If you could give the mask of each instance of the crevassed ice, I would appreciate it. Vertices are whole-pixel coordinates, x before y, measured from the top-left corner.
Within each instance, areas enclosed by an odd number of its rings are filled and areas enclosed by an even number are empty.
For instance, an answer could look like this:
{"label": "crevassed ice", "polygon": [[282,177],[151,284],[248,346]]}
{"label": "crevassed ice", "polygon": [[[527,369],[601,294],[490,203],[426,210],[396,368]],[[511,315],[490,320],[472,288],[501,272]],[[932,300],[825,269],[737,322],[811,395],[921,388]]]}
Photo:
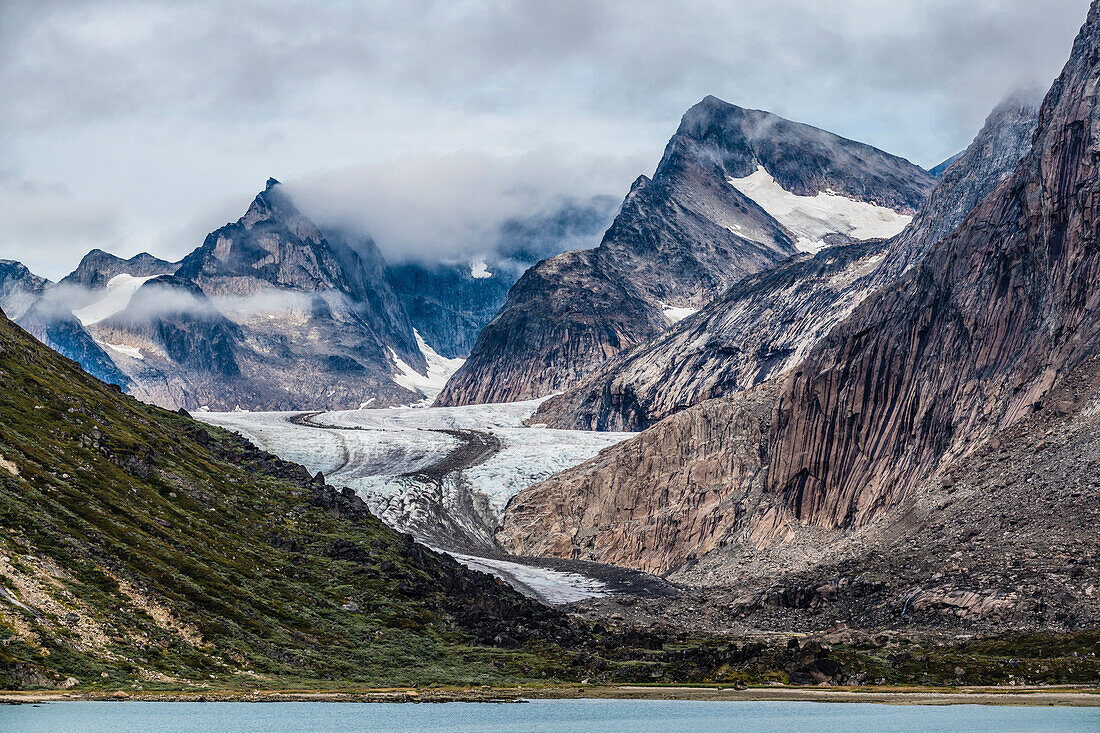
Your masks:
{"label": "crevassed ice", "polygon": [[800,196],[787,191],[779,185],[763,166],[758,166],[756,171],[743,179],[728,178],[727,182],[756,203],[798,238],[796,245],[800,251],[816,252],[825,246],[824,238],[830,234],[842,234],[857,240],[892,237],[901,232],[912,220],[911,216],[901,214],[889,208],[855,200],[829,191],[821,192],[814,196]]}

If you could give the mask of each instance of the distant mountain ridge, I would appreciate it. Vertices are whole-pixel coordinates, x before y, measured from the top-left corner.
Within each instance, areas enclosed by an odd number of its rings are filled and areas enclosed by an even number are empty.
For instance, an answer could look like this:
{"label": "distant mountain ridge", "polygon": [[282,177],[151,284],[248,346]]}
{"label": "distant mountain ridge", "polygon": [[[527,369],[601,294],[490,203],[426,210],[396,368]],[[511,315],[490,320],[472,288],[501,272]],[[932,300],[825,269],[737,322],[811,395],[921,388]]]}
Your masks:
{"label": "distant mountain ridge", "polygon": [[655,339],[618,356],[562,394],[543,403],[530,422],[565,428],[612,430],[641,430],[680,410],[707,399],[725,396],[754,386],[798,365],[830,328],[848,315],[863,299],[892,282],[925,256],[931,246],[961,223],[967,214],[1007,176],[1030,147],[1037,120],[1039,100],[1012,95],[996,106],[971,144],[941,177],[926,204],[901,234],[891,239],[835,246],[813,256],[801,255],[764,272],[745,278],[694,316],[677,324]]}
{"label": "distant mountain ridge", "polygon": [[[766,270],[797,253],[800,247],[850,241],[849,233],[859,230],[852,216],[875,221],[892,233],[899,231],[921,204],[934,183],[928,172],[902,159],[818,129],[707,97],[688,111],[668,145],[652,179],[642,176],[635,182],[597,250],[561,254],[529,270],[514,287],[496,319],[483,330],[469,357],[436,400],[438,405],[517,400],[547,395],[575,383],[615,355],[657,336],[682,312],[699,308],[745,276]],[[767,194],[757,196],[763,204],[741,191],[750,187]],[[767,213],[769,206],[786,224]],[[825,211],[818,219],[806,212]]]}

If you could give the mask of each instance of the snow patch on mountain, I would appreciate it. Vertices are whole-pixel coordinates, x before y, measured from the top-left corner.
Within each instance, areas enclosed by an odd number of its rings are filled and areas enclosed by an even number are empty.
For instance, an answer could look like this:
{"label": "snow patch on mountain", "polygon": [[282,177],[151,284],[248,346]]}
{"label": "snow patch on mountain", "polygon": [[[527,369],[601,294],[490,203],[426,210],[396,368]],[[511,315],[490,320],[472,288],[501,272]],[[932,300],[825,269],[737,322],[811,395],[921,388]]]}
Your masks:
{"label": "snow patch on mountain", "polygon": [[391,349],[390,354],[400,373],[393,378],[397,384],[410,390],[421,394],[424,398],[416,405],[425,407],[431,404],[442,389],[451,375],[461,367],[465,360],[461,358],[448,358],[439,354],[427,344],[418,332],[413,330],[419,348],[427,363],[427,374],[421,374],[405,362]]}
{"label": "snow patch on mountain", "polygon": [[86,328],[124,310],[129,304],[132,297],[143,284],[159,275],[136,277],[122,272],[109,280],[101,298],[80,309],[74,311],[74,314]]}
{"label": "snow patch on mountain", "polygon": [[452,552],[453,557],[467,567],[496,576],[511,582],[518,590],[552,605],[576,602],[584,599],[606,595],[607,587],[603,582],[579,574],[528,565],[492,558],[486,558]]}
{"label": "snow patch on mountain", "polygon": [[478,279],[484,279],[492,277],[492,273],[488,269],[485,259],[482,257],[474,261],[471,265],[471,277]]}
{"label": "snow patch on mountain", "polygon": [[130,346],[122,344],[113,344],[96,340],[96,343],[106,347],[112,351],[128,357],[140,360],[144,360],[144,355],[139,347]]}
{"label": "snow patch on mountain", "polygon": [[698,309],[694,308],[669,306],[665,305],[662,309],[663,315],[672,323],[676,323],[698,312]]}
{"label": "snow patch on mountain", "polygon": [[831,234],[845,235],[855,240],[892,237],[900,233],[911,220],[911,216],[900,214],[891,209],[855,200],[828,190],[821,192],[814,196],[802,196],[794,194],[782,188],[763,166],[758,166],[756,171],[742,179],[728,178],[727,182],[756,203],[797,237],[796,245],[800,251],[816,252],[826,246],[825,237]]}

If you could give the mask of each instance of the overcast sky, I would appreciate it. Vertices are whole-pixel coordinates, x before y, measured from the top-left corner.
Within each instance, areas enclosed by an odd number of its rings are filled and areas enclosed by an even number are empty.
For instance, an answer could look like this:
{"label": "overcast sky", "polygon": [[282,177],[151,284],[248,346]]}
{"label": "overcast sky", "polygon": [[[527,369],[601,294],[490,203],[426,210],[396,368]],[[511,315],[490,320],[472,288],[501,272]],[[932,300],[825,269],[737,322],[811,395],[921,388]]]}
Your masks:
{"label": "overcast sky", "polygon": [[1013,86],[1048,84],[1061,68],[1089,6],[1088,0],[533,0],[527,3],[496,0],[326,2],[1,0],[0,13],[0,258],[16,258],[47,277],[61,277],[92,246],[129,256],[143,249],[174,260],[200,244],[205,233],[239,216],[269,175],[281,179],[312,208],[344,209],[371,228],[387,256],[477,248],[474,239],[505,217],[554,204],[561,196],[624,195],[631,179],[652,171],[684,111],[707,94],[823,127],[930,167],[966,145],[992,106]]}

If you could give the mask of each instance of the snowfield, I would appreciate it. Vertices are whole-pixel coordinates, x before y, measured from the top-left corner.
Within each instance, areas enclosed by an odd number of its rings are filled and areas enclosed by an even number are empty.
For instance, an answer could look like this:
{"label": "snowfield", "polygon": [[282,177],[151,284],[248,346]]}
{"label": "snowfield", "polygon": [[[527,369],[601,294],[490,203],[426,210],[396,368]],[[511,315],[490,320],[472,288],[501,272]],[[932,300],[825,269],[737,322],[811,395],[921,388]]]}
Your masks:
{"label": "snowfield", "polygon": [[108,282],[105,291],[100,299],[88,305],[72,312],[85,327],[90,326],[122,311],[128,306],[131,299],[138,289],[146,282],[159,275],[137,277],[123,273],[112,277]]}
{"label": "snowfield", "polygon": [[[376,515],[400,531],[409,532],[433,548],[446,550],[466,565],[500,576],[525,592],[555,604],[603,594],[603,583],[580,574],[526,565],[504,557],[491,537],[510,499],[526,487],[582,462],[633,434],[547,429],[522,425],[543,400],[442,408],[407,407],[326,412],[317,414],[290,412],[196,412],[196,418],[238,432],[263,449],[306,467],[312,474],[321,471],[331,485],[354,488]],[[491,437],[500,447],[480,460],[435,479],[423,474],[457,450],[468,431]]]}
{"label": "snowfield", "polygon": [[856,200],[828,191],[819,193],[815,196],[801,196],[785,191],[761,165],[747,177],[738,179],[728,178],[728,183],[755,202],[776,220],[798,237],[796,245],[801,251],[816,252],[828,245],[823,240],[829,234],[838,233],[856,240],[893,237],[902,231],[912,220],[911,216],[899,214],[891,209]]}
{"label": "snowfield", "polygon": [[452,374],[460,368],[465,360],[461,358],[448,358],[439,354],[426,343],[419,333],[414,328],[414,334],[419,348],[428,363],[427,374],[423,375],[399,358],[391,349],[390,354],[400,373],[393,379],[398,385],[423,395],[423,400],[417,405],[426,407],[433,402]]}

